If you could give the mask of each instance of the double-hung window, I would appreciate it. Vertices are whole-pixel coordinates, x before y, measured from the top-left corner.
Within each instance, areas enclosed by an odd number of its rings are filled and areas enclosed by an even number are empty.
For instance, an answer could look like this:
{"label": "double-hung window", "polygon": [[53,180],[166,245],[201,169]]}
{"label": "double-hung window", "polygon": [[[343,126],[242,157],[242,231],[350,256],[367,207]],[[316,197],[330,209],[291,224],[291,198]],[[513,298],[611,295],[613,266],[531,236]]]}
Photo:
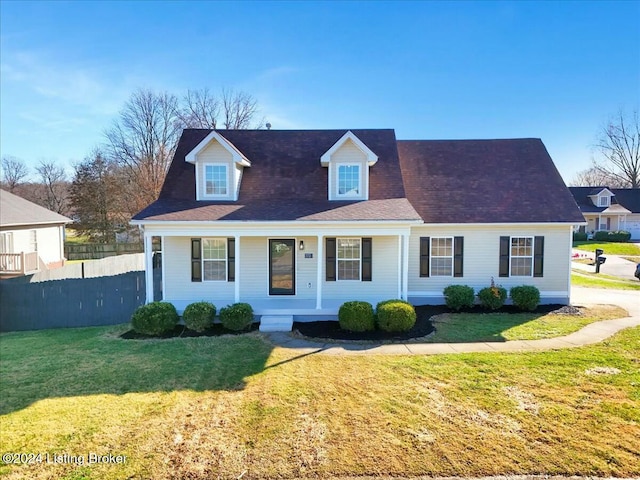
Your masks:
{"label": "double-hung window", "polygon": [[203,276],[203,281],[226,281],[227,269],[227,240],[224,238],[202,238],[202,254]]}
{"label": "double-hung window", "polygon": [[599,199],[599,206],[602,207],[608,207],[610,204],[610,197],[608,196],[600,196]]}
{"label": "double-hung window", "polygon": [[38,250],[37,234],[37,230],[30,230],[29,233],[29,238],[30,252],[37,252]]}
{"label": "double-hung window", "polygon": [[338,187],[337,194],[341,197],[357,197],[361,195],[360,165],[352,164],[346,165],[338,165]]}
{"label": "double-hung window", "polygon": [[360,280],[361,264],[361,238],[337,238],[337,280]]}
{"label": "double-hung window", "polygon": [[453,237],[431,237],[431,276],[453,276]]}
{"label": "double-hung window", "polygon": [[204,166],[205,174],[205,196],[228,196],[228,166],[224,164],[208,164]]}
{"label": "double-hung window", "polygon": [[534,256],[533,245],[533,237],[511,237],[510,256],[510,276],[532,276],[533,272],[533,260]]}

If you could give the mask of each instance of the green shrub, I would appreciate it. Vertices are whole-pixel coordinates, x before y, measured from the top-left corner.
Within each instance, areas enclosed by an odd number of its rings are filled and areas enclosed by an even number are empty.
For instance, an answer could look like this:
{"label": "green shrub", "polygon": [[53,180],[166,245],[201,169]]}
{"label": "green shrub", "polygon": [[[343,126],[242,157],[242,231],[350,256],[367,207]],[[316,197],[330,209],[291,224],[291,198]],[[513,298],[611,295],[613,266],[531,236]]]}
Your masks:
{"label": "green shrub", "polygon": [[173,329],[179,323],[179,316],[173,304],[166,302],[153,302],[148,304],[138,307],[133,314],[131,318],[132,328],[138,333],[150,335],[160,335]]}
{"label": "green shrub", "polygon": [[534,286],[523,285],[510,288],[510,295],[514,305],[522,310],[529,311],[534,311],[540,302],[540,294],[539,289]]}
{"label": "green shrub", "polygon": [[369,331],[375,329],[374,314],[372,305],[368,302],[356,301],[352,301],[343,303],[339,310],[338,315],[340,327],[345,330],[357,332]]}
{"label": "green shrub", "polygon": [[254,316],[252,307],[247,303],[236,303],[220,309],[220,318],[221,322],[226,329],[237,331],[248,329],[253,322]]}
{"label": "green shrub", "polygon": [[596,231],[594,237],[594,239],[598,241],[617,242],[627,242],[630,240],[631,236],[630,232],[626,231]]}
{"label": "green shrub", "polygon": [[216,308],[212,303],[204,301],[189,304],[184,311],[182,317],[186,327],[197,332],[201,332],[212,326],[216,312]]}
{"label": "green shrub", "polygon": [[445,302],[448,307],[453,310],[459,311],[464,308],[470,308],[474,305],[475,297],[474,289],[466,285],[448,285],[443,292],[445,298]]}
{"label": "green shrub", "polygon": [[416,313],[414,307],[406,301],[400,300],[388,300],[378,304],[376,312],[377,316],[377,324],[380,329],[389,332],[403,332],[411,329],[416,324]]}
{"label": "green shrub", "polygon": [[573,241],[587,241],[588,236],[586,232],[574,232],[573,235]]}
{"label": "green shrub", "polygon": [[497,310],[503,306],[507,297],[507,293],[506,289],[500,286],[495,285],[492,277],[491,286],[481,289],[478,293],[478,297],[483,307],[493,310]]}

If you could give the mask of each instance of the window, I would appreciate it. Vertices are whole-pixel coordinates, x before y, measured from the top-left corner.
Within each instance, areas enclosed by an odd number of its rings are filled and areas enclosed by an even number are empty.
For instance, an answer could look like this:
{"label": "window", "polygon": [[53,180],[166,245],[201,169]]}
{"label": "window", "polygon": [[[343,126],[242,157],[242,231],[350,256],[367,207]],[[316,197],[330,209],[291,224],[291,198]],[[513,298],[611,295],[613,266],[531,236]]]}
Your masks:
{"label": "window", "polygon": [[209,165],[205,165],[205,196],[224,196],[228,195],[227,174],[227,165],[217,164],[211,164]]}
{"label": "window", "polygon": [[337,280],[360,280],[361,250],[361,240],[358,238],[337,238]]}
{"label": "window", "polygon": [[433,237],[431,240],[431,276],[453,276],[453,239],[450,237]]}
{"label": "window", "polygon": [[226,281],[227,267],[227,253],[226,248],[227,244],[227,240],[223,238],[203,238],[202,243],[203,281]]}
{"label": "window", "polygon": [[510,258],[511,256],[510,271],[510,276],[532,276],[533,266],[533,237],[512,237],[511,241]]}
{"label": "window", "polygon": [[608,196],[600,196],[599,199],[599,206],[602,207],[606,207],[610,205],[610,197]]}
{"label": "window", "polygon": [[0,234],[0,253],[13,253],[13,233],[9,232]]}
{"label": "window", "polygon": [[29,234],[30,252],[36,252],[38,251],[37,240],[37,231],[35,230],[30,230]]}
{"label": "window", "polygon": [[360,182],[360,165],[340,165],[338,168],[338,196],[352,197],[361,195]]}

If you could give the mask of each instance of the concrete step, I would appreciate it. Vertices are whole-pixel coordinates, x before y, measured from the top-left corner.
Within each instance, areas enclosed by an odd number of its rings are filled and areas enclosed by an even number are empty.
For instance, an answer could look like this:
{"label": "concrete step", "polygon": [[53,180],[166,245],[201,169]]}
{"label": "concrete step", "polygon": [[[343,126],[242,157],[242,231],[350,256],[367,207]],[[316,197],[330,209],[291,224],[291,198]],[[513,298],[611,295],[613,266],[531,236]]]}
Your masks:
{"label": "concrete step", "polygon": [[264,332],[282,332],[284,331],[288,332],[292,330],[293,320],[293,315],[265,315],[261,317],[260,322],[259,331]]}

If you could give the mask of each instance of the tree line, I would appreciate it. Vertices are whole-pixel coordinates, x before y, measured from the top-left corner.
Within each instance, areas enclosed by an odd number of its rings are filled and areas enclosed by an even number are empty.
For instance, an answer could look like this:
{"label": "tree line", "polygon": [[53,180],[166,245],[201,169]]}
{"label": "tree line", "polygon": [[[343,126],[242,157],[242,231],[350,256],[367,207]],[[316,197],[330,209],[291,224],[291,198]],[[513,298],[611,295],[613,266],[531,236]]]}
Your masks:
{"label": "tree line", "polygon": [[265,121],[258,119],[258,102],[251,94],[223,88],[218,94],[206,89],[190,90],[182,98],[170,93],[139,89],[131,95],[110,128],[104,132],[104,139],[81,161],[74,165],[73,175],[70,179],[63,167],[52,161],[42,160],[35,168],[35,181],[27,181],[31,173],[23,161],[15,157],[2,157],[0,187],[72,219],[75,228],[95,241],[104,242],[114,241],[116,232],[128,230],[131,217],[154,201],[158,196],[183,128],[213,128],[234,129],[261,128]]}

